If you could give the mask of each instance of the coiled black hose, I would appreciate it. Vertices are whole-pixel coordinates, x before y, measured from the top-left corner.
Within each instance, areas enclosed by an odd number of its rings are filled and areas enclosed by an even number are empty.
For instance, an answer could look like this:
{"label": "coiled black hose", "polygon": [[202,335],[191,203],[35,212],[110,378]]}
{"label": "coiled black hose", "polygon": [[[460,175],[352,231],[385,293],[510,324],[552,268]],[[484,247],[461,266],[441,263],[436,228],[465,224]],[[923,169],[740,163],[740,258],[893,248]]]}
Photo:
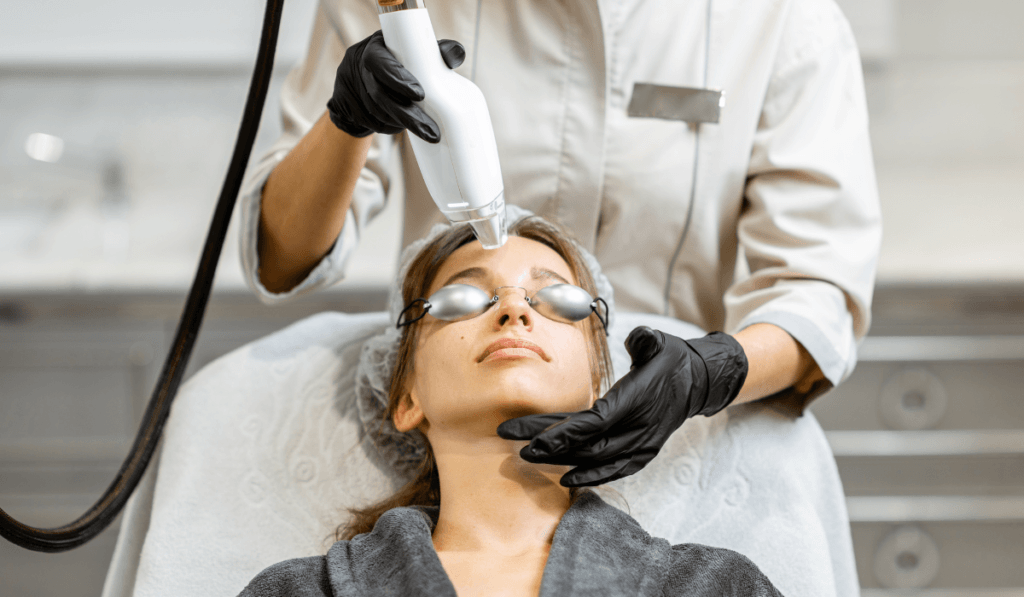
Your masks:
{"label": "coiled black hose", "polygon": [[234,151],[207,236],[199,264],[174,340],[130,451],[114,480],[101,497],[88,511],[76,520],[64,526],[46,529],[32,527],[19,522],[0,509],[0,536],[26,549],[54,553],[70,550],[87,542],[105,529],[121,510],[141,479],[154,452],[183,376],[204,316],[214,277],[233,209],[256,136],[271,76],[284,0],[267,0],[258,54]]}

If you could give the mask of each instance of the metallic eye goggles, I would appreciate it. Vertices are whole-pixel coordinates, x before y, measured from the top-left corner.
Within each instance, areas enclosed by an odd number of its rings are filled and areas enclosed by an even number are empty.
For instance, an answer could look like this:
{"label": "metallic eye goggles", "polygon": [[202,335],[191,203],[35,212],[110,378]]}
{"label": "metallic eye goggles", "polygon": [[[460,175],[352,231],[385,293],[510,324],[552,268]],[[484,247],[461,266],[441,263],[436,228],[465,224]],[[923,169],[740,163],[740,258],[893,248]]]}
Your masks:
{"label": "metallic eye goggles", "polygon": [[[438,319],[451,322],[474,318],[482,314],[500,300],[499,290],[514,288],[523,290],[526,302],[537,312],[549,319],[565,323],[571,323],[584,320],[592,313],[596,314],[607,334],[607,322],[608,304],[601,298],[594,298],[586,291],[578,286],[567,284],[556,284],[542,288],[530,297],[526,288],[511,286],[498,287],[490,294],[477,287],[464,284],[452,284],[439,289],[427,299],[419,298],[412,301],[399,315],[397,327],[402,327],[418,321],[428,314]],[[604,316],[598,308],[599,303],[604,306]]]}

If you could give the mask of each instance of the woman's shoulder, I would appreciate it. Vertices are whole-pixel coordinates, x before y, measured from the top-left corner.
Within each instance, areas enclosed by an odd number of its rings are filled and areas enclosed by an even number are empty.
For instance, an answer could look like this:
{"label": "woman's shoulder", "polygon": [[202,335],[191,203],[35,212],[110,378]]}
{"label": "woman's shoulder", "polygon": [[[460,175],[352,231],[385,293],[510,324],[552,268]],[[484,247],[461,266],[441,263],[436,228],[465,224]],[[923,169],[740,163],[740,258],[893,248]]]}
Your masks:
{"label": "woman's shoulder", "polygon": [[672,564],[667,582],[680,594],[691,595],[697,597],[717,595],[741,597],[782,597],[780,593],[754,562],[744,555],[733,550],[692,543],[672,545]]}
{"label": "woman's shoulder", "polygon": [[250,581],[238,597],[333,597],[325,556],[313,556],[282,561],[266,568]]}

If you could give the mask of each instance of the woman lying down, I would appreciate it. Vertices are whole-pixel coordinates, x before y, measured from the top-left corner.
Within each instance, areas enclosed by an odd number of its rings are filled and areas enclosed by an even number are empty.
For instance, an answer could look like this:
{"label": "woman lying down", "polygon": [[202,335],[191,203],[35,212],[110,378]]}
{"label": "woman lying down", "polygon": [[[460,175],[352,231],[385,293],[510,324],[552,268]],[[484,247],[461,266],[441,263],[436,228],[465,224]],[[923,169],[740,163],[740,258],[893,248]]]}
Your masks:
{"label": "woman lying down", "polygon": [[483,250],[468,226],[454,226],[425,246],[410,265],[402,289],[406,306],[397,323],[402,328],[386,416],[400,432],[420,431],[429,443],[418,476],[391,498],[354,514],[326,555],[289,560],[267,568],[249,583],[242,596],[442,595],[531,596],[607,595],[770,596],[781,594],[750,560],[734,551],[695,544],[672,545],[645,532],[636,521],[592,492],[561,487],[559,479],[570,467],[530,464],[518,456],[526,442],[503,440],[495,431],[504,420],[535,413],[579,411],[590,408],[610,381],[611,364],[606,337],[607,307],[596,297],[596,283],[578,248],[560,229],[534,216],[511,225],[509,241],[499,250]]}

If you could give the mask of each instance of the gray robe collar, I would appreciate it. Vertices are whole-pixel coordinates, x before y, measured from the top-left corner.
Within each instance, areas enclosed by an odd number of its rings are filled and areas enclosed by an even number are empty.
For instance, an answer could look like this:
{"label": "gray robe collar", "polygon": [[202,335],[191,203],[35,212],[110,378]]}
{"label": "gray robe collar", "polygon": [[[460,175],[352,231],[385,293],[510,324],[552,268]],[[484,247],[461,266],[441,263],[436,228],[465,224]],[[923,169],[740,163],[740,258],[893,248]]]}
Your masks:
{"label": "gray robe collar", "polygon": [[[584,491],[565,514],[556,529],[541,583],[540,597],[583,595],[635,595],[658,591],[664,580],[662,572],[671,564],[671,546],[667,541],[651,537],[633,519],[606,503],[592,491]],[[431,533],[437,518],[437,508],[395,508],[383,514],[371,532],[334,545],[327,554],[327,568],[334,596],[385,595],[456,597],[456,593],[433,547]]]}

